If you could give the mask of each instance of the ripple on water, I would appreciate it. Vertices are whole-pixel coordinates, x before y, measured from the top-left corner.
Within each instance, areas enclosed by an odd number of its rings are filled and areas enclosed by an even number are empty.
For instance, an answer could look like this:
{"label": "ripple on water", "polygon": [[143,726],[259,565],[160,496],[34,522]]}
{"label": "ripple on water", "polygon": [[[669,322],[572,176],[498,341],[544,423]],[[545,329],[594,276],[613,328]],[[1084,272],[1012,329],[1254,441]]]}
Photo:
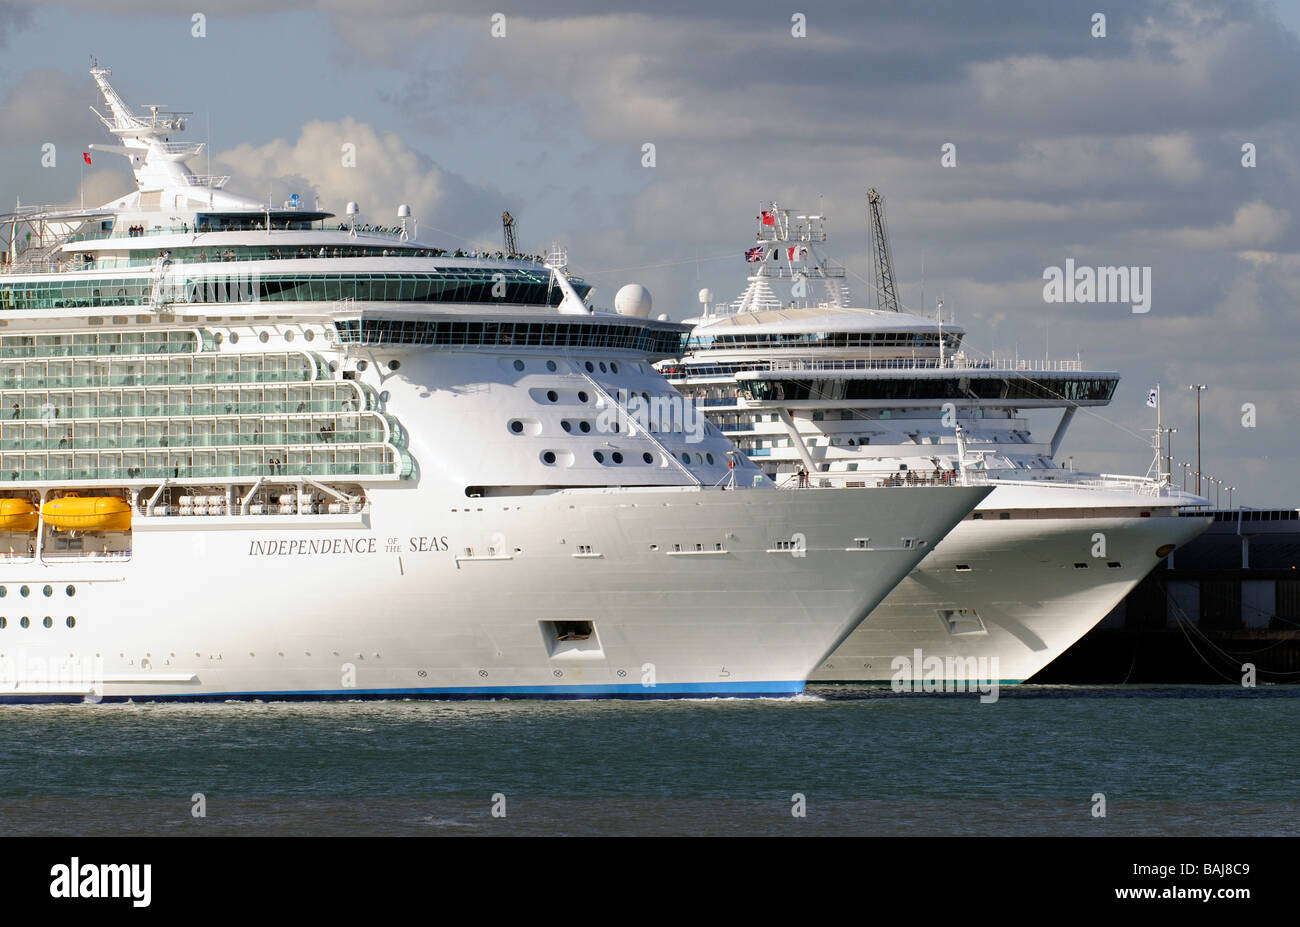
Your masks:
{"label": "ripple on water", "polygon": [[[58,705],[0,707],[0,808],[0,824],[10,833],[690,833],[785,833],[793,793],[807,796],[809,833],[1098,833],[1089,798],[1096,790],[1108,794],[1107,833],[1298,833],[1293,770],[1300,766],[1299,688],[1007,686],[993,705],[980,705],[977,695],[897,695],[882,686],[810,686],[807,695],[791,699],[730,699],[651,702],[561,701],[279,703]],[[198,823],[189,814],[193,794],[204,793],[209,817]],[[505,795],[510,811],[504,820],[490,816],[492,796]]]}

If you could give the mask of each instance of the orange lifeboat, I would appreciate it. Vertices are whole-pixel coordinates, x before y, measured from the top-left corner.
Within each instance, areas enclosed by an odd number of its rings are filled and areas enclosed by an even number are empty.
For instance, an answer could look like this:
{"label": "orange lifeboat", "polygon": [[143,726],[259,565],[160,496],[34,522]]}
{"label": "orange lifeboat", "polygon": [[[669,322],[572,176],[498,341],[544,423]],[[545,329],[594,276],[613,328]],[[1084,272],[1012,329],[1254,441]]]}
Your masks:
{"label": "orange lifeboat", "polygon": [[82,497],[73,493],[65,496],[46,501],[41,510],[45,523],[53,528],[72,531],[130,530],[131,525],[131,507],[126,500],[116,497]]}
{"label": "orange lifeboat", "polygon": [[33,533],[37,528],[39,517],[36,506],[28,500],[19,498],[2,498],[0,502],[0,533]]}

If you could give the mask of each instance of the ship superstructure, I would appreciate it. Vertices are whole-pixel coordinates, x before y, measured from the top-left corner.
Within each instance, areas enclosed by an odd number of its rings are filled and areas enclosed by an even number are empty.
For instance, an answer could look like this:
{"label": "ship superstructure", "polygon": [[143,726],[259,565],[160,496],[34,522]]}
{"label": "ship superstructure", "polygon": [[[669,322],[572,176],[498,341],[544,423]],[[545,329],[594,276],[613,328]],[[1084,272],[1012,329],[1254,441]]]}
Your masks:
{"label": "ship superstructure", "polygon": [[832,490],[799,499],[778,491],[712,424],[693,418],[651,363],[682,352],[686,327],[653,318],[644,293],[612,312],[592,308],[589,285],[569,272],[563,251],[532,255],[442,249],[420,241],[407,207],[389,229],[362,223],[354,203],[343,221],[294,197],[276,206],[227,192],[227,178],[195,175],[186,164],[201,148],[177,141],[185,114],[134,115],[96,66],[114,152],[129,159],[138,189],[96,209],[26,208],[4,218],[8,240],[0,291],[0,699],[331,697],[792,695],[808,673],[988,489]]}
{"label": "ship superstructure", "polygon": [[[896,298],[875,309],[852,304],[843,267],[822,256],[826,223],[822,215],[799,215],[774,203],[761,211],[754,245],[744,253],[751,271],[745,292],[731,304],[715,305],[707,290],[684,356],[659,366],[765,472],[784,486],[990,485],[995,491],[951,533],[814,674],[817,680],[884,681],[894,677],[896,659],[914,663],[917,653],[956,663],[960,676],[973,678],[996,657],[1002,682],[1025,681],[1095,624],[1164,556],[1205,528],[1209,519],[1175,518],[1180,507],[1204,501],[1172,489],[1165,473],[1140,477],[1075,472],[1056,463],[1065,433],[1077,410],[1109,404],[1119,379],[1117,372],[1087,369],[1080,361],[1011,361],[967,355],[961,325],[896,310]],[[1057,425],[1045,438],[1030,431],[1029,410],[1059,410]],[[879,220],[877,275],[893,291],[893,273]]]}

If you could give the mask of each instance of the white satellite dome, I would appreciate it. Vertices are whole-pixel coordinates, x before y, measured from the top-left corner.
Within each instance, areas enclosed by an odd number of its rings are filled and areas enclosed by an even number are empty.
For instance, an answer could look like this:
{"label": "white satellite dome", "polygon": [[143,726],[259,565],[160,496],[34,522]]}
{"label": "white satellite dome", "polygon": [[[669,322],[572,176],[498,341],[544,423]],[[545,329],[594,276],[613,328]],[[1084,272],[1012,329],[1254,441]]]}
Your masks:
{"label": "white satellite dome", "polygon": [[649,318],[652,308],[652,301],[650,293],[644,286],[637,284],[628,284],[619,289],[615,295],[614,304],[615,311],[622,315],[640,318]]}
{"label": "white satellite dome", "polygon": [[397,214],[398,218],[407,218],[411,216],[411,207],[407,204],[400,204],[397,209]]}
{"label": "white satellite dome", "polygon": [[704,288],[698,291],[698,301],[702,304],[710,304],[713,300],[713,294],[709,288]]}
{"label": "white satellite dome", "polygon": [[358,214],[359,210],[358,202],[350,201],[346,204],[345,213],[350,216]]}

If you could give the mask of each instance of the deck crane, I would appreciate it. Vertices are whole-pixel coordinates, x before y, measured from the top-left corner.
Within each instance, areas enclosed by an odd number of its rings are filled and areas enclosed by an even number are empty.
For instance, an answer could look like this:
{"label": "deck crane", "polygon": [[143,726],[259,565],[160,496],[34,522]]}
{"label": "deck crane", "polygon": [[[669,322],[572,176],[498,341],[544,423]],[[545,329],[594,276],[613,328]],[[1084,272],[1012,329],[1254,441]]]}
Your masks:
{"label": "deck crane", "polygon": [[884,311],[900,312],[896,290],[895,276],[885,223],[883,198],[875,188],[870,188],[867,192],[872,241],[873,245],[872,256],[877,309]]}
{"label": "deck crane", "polygon": [[513,216],[507,211],[502,212],[502,222],[503,226],[505,251],[508,256],[512,256],[518,252],[515,230],[515,221]]}

